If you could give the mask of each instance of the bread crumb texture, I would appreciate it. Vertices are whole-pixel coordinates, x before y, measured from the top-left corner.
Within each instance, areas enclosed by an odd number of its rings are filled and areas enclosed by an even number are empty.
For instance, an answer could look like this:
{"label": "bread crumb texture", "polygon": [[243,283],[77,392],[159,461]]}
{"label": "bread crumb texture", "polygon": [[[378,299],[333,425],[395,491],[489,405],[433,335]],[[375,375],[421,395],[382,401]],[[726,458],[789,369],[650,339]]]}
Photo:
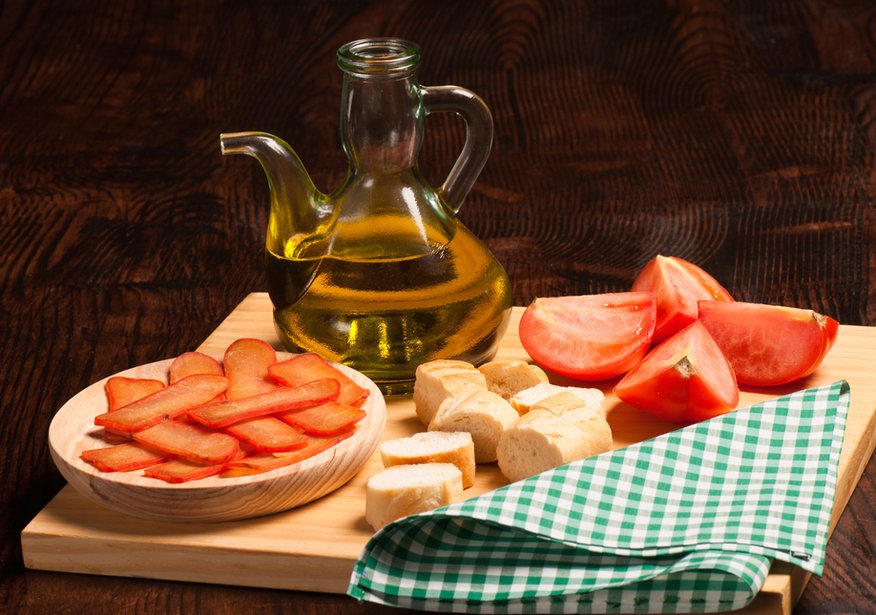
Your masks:
{"label": "bread crumb texture", "polygon": [[474,392],[461,399],[449,398],[443,402],[429,426],[429,431],[467,432],[472,436],[476,463],[489,463],[497,460],[496,451],[502,433],[512,425],[518,418],[517,412],[511,407],[509,403],[496,393],[483,389]]}
{"label": "bread crumb texture", "polygon": [[485,377],[488,390],[496,393],[507,400],[522,390],[544,383],[548,383],[548,375],[539,367],[521,360],[494,360],[481,365],[478,369]]}
{"label": "bread crumb texture", "polygon": [[412,465],[398,465],[387,468],[373,475],[368,481],[366,488],[366,520],[374,530],[378,530],[394,520],[449,504],[462,498],[462,473],[455,465],[448,463],[427,463]]}
{"label": "bread crumb texture", "polygon": [[471,435],[466,432],[420,432],[410,437],[387,440],[380,445],[380,454],[385,467],[401,465],[432,463],[452,463],[462,472],[463,488],[468,488],[474,484],[476,468],[474,445]]}

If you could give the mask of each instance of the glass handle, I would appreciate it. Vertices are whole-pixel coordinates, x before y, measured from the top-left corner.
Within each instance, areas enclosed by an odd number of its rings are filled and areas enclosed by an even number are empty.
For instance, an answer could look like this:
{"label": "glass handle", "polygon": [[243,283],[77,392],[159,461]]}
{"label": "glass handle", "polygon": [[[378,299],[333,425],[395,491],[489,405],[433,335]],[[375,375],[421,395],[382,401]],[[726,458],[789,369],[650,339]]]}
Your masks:
{"label": "glass handle", "polygon": [[427,114],[435,112],[455,112],[463,118],[466,124],[466,138],[462,151],[457,159],[439,191],[443,199],[454,212],[458,212],[489,157],[493,134],[493,122],[491,112],[482,99],[469,90],[455,86],[431,86],[421,88],[423,104]]}

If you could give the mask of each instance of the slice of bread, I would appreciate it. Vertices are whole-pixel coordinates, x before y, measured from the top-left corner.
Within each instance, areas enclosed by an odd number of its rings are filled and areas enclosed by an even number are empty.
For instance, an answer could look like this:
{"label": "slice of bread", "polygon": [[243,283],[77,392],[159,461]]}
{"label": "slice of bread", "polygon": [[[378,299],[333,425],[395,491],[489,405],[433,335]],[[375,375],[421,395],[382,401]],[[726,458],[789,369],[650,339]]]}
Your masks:
{"label": "slice of bread", "polygon": [[405,516],[429,510],[452,503],[462,497],[462,474],[455,465],[448,463],[428,463],[412,465],[400,465],[387,468],[371,476],[366,485],[366,520],[376,531],[395,520]]}
{"label": "slice of bread", "polygon": [[545,408],[534,408],[515,422],[503,435],[497,447],[498,464],[502,473],[511,483],[570,462],[608,451],[612,446],[612,437],[610,427],[603,417],[595,411],[584,408],[573,409],[557,414]]}
{"label": "slice of bread", "polygon": [[451,463],[461,470],[463,489],[468,488],[474,484],[476,465],[473,439],[468,432],[453,432],[433,431],[417,433],[410,437],[387,440],[380,444],[380,452],[385,468],[400,465],[431,463]]}
{"label": "slice of bread", "polygon": [[[574,396],[587,407],[605,414],[604,405],[605,396],[601,390],[594,388],[587,388],[555,385],[547,383],[543,383],[520,391],[510,398],[509,402],[517,411],[521,415],[527,414],[534,405],[544,402],[559,394],[566,394]],[[564,396],[558,400],[554,400],[555,404],[568,403],[569,398]]]}
{"label": "slice of bread", "polygon": [[430,424],[442,402],[449,398],[456,397],[460,398],[476,390],[486,389],[486,378],[471,364],[463,361],[451,360],[436,360],[421,364],[416,371],[413,398],[416,414],[425,427]]}
{"label": "slice of bread", "polygon": [[518,419],[517,412],[500,395],[482,388],[461,399],[449,398],[442,403],[429,426],[429,431],[469,432],[474,444],[475,459],[477,463],[488,463],[496,461],[496,448],[502,433]]}
{"label": "slice of bread", "polygon": [[486,378],[487,388],[507,400],[520,391],[548,381],[548,375],[539,367],[521,360],[494,360],[481,365],[478,369]]}
{"label": "slice of bread", "polygon": [[591,434],[591,438],[598,448],[603,448],[607,450],[611,447],[613,439],[610,427],[605,418],[601,413],[582,406],[560,409],[547,405],[540,405],[533,406],[533,410],[545,410],[569,422],[573,423],[586,433]]}

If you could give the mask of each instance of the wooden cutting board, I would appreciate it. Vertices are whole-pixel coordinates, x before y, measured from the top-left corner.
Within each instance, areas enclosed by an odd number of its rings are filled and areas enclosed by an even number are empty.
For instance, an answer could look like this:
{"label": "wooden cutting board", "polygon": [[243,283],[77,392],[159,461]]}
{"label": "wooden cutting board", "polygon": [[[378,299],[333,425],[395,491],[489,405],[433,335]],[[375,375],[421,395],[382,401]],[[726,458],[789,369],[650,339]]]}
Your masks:
{"label": "wooden cutting board", "polygon": [[[372,533],[364,518],[364,491],[367,478],[383,466],[376,453],[354,479],[333,493],[297,509],[251,520],[216,523],[172,523],[138,520],[98,506],[67,486],[22,531],[22,547],[25,566],[33,569],[337,593],[344,593],[355,561]],[[841,459],[832,528],[840,516],[876,444],[876,327],[841,326],[837,343],[818,371],[805,381],[784,389],[762,393],[742,392],[740,407],[798,389],[846,379],[851,385],[851,407]],[[266,294],[258,293],[248,296],[199,348],[219,353],[238,337],[258,337],[279,346],[271,318],[271,304]],[[790,566],[775,564],[761,593],[747,609],[739,612],[789,615],[808,579],[808,574]],[[653,419],[621,403],[606,389],[608,415],[617,448],[664,433],[676,426]],[[422,430],[409,397],[387,400],[387,425],[384,438],[401,437]],[[522,308],[515,308],[510,326],[501,344],[498,358],[529,360],[516,335]],[[479,466],[476,485],[464,493],[473,496],[506,484],[495,464]]]}

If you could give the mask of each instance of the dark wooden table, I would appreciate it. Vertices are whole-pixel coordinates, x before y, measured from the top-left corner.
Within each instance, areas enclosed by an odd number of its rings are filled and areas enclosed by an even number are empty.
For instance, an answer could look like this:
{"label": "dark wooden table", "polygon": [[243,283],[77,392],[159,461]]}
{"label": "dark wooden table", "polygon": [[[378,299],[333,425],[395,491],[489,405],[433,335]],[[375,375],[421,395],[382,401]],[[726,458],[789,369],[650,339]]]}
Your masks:
{"label": "dark wooden table", "polygon": [[[512,278],[515,303],[524,306],[536,296],[624,291],[645,262],[658,253],[679,255],[706,267],[741,300],[810,307],[850,324],[876,325],[876,6],[869,0],[490,1],[393,2],[11,1],[0,3],[0,479],[0,610],[11,613],[383,613],[348,597],[24,571],[18,533],[64,484],[47,453],[48,422],[64,401],[92,382],[117,371],[193,349],[249,292],[267,289],[261,263],[268,187],[255,162],[219,155],[219,131],[262,130],[282,136],[299,152],[319,187],[336,187],[346,169],[336,133],[340,83],[334,55],[339,44],[365,36],[396,35],[419,42],[423,49],[422,84],[460,84],[479,93],[493,109],[496,131],[493,154],[461,213],[462,220],[491,247]],[[871,461],[829,545],[825,575],[812,580],[798,605],[798,613],[872,613],[876,602],[876,466]],[[462,141],[462,125],[450,117],[429,117],[421,167],[432,182],[440,183]]]}

